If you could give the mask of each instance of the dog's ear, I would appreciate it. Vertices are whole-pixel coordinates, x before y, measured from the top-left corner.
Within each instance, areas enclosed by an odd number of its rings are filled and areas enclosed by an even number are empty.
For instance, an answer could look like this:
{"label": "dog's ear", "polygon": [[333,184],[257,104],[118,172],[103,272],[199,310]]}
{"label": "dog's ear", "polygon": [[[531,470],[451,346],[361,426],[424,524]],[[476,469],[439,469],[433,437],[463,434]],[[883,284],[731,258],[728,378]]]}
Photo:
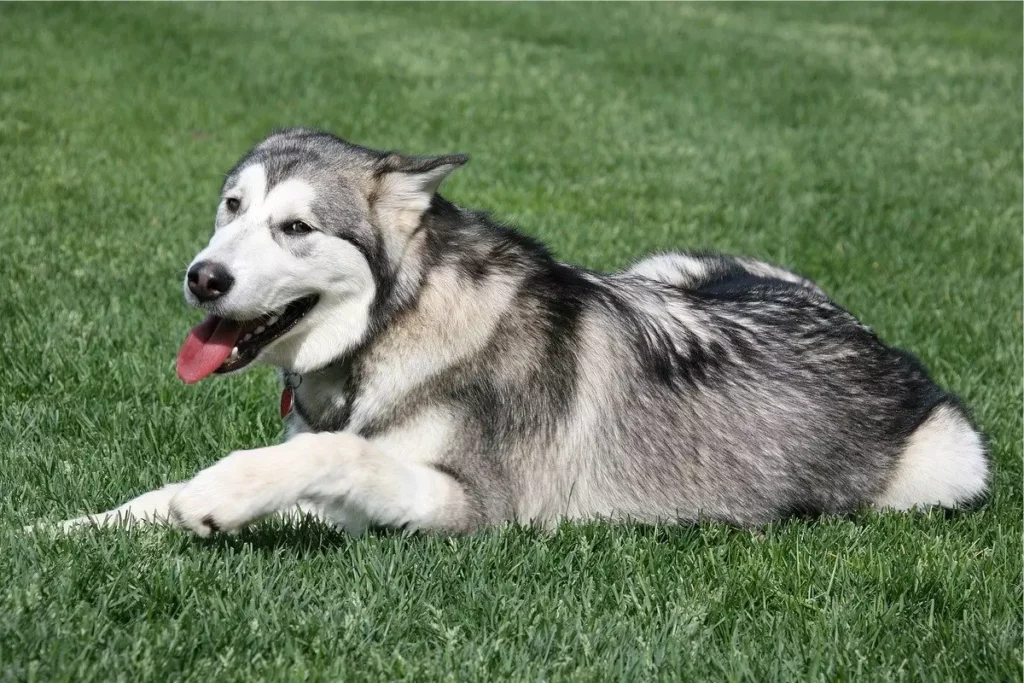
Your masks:
{"label": "dog's ear", "polygon": [[395,211],[414,216],[416,221],[429,207],[438,187],[449,174],[469,161],[469,157],[461,154],[454,154],[435,157],[419,157],[390,153],[382,158],[376,163],[375,174],[377,189],[374,199],[380,209]]}

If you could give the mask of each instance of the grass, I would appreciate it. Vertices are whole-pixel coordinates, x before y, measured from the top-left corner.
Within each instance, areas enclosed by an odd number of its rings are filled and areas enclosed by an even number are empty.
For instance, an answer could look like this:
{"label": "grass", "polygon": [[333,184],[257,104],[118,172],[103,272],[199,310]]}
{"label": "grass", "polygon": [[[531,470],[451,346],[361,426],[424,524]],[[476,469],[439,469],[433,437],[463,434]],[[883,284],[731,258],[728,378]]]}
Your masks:
{"label": "grass", "polygon": [[[46,5],[0,5],[0,495],[0,677],[9,680],[651,680],[1020,680],[1022,649],[1022,26],[1020,5],[287,5]],[[354,539],[316,525],[288,528],[265,524],[236,537],[203,542],[169,530],[93,531],[64,538],[22,534],[21,525],[105,508],[168,481],[182,479],[230,451],[278,440],[277,389],[269,369],[186,388],[173,377],[175,350],[195,318],[180,299],[182,268],[208,236],[222,172],[254,141],[278,125],[322,126],[360,143],[420,153],[469,152],[475,160],[453,178],[445,193],[459,203],[489,208],[545,240],[562,256],[589,266],[613,269],[652,249],[707,247],[771,259],[810,275],[888,340],[918,352],[942,384],[962,395],[989,436],[998,471],[989,504],[968,514],[864,514],[743,531],[712,525],[683,528],[565,526],[553,538],[516,527],[455,539],[380,534]]]}

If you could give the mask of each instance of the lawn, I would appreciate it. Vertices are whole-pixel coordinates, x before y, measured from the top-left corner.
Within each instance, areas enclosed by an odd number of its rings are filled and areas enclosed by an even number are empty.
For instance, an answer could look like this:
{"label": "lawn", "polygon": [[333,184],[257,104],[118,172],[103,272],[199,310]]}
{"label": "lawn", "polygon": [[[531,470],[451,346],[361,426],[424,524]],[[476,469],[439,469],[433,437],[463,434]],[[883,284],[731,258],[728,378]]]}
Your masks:
{"label": "lawn", "polygon": [[[274,5],[0,5],[0,607],[0,677],[7,680],[626,680],[1021,680],[1022,647],[1022,12],[1009,5]],[[792,521],[752,531],[707,524],[693,527],[565,526],[553,536],[511,526],[460,539],[378,533],[356,539],[311,523],[295,528],[267,523],[236,537],[201,541],[174,530],[92,530],[66,537],[21,533],[21,525],[103,509],[165,482],[184,478],[234,449],[273,443],[281,434],[274,375],[269,369],[186,388],[174,375],[175,350],[197,318],[180,296],[183,268],[210,234],[221,176],[255,140],[277,126],[319,126],[364,144],[419,153],[468,152],[474,159],[445,186],[450,200],[491,210],[542,239],[564,258],[608,270],[658,248],[709,248],[771,259],[812,277],[887,340],[919,353],[941,383],[962,396],[990,437],[996,468],[994,493],[984,508],[964,514],[859,514],[851,518]]]}

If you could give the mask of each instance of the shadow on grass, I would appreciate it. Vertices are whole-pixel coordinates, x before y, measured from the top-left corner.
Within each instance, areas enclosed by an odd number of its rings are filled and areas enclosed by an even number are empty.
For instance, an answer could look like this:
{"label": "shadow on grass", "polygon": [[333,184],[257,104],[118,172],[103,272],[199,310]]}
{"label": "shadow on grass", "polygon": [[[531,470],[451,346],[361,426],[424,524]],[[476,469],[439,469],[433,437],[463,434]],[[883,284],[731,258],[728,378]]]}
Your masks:
{"label": "shadow on grass", "polygon": [[275,552],[285,549],[306,553],[338,552],[360,543],[382,544],[401,543],[428,545],[437,543],[466,544],[491,543],[513,539],[518,543],[531,544],[541,543],[554,547],[572,545],[584,540],[595,545],[627,538],[639,542],[683,546],[714,545],[743,538],[764,538],[793,529],[812,530],[817,527],[848,523],[860,524],[870,522],[872,513],[855,513],[845,516],[805,514],[791,517],[782,521],[754,528],[743,528],[712,521],[653,524],[630,521],[610,522],[606,521],[562,522],[553,530],[537,525],[510,523],[489,527],[471,535],[453,536],[432,532],[416,532],[404,529],[372,527],[359,537],[309,516],[295,521],[265,520],[234,534],[217,534],[209,538],[190,537],[193,543],[208,548],[239,550],[243,549]]}
{"label": "shadow on grass", "polygon": [[[795,509],[784,519],[761,526],[744,528],[709,520],[676,523],[653,524],[630,521],[610,522],[606,521],[562,522],[554,530],[531,524],[508,523],[486,528],[472,535],[458,536],[373,526],[360,537],[309,516],[291,521],[276,519],[262,521],[235,534],[218,534],[206,539],[189,535],[191,545],[209,549],[273,553],[287,552],[302,555],[344,553],[357,544],[414,546],[421,548],[438,544],[463,545],[545,545],[552,550],[569,550],[584,542],[592,547],[621,543],[625,538],[634,543],[666,545],[691,548],[718,546],[725,543],[770,542],[798,534],[826,532],[841,527],[862,527],[884,526],[894,513],[864,509],[845,514],[824,514]],[[905,513],[925,525],[954,520],[975,513],[986,502],[981,500],[965,508],[955,510],[937,509],[921,513]]]}
{"label": "shadow on grass", "polygon": [[[309,517],[292,521],[276,520],[264,520],[235,533],[218,533],[206,539],[190,535],[191,544],[211,549],[276,553],[282,550],[292,551],[304,555],[343,552],[361,539],[338,528]],[[401,531],[373,530],[366,534],[382,538],[401,535]]]}

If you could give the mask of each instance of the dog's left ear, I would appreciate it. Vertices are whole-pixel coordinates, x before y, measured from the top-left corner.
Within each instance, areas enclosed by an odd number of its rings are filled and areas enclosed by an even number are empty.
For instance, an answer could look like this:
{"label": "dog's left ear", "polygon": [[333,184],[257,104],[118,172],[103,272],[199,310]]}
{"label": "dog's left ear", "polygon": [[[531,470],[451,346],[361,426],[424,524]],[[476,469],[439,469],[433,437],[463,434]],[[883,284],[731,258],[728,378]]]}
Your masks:
{"label": "dog's left ear", "polygon": [[402,213],[406,221],[412,218],[416,222],[428,208],[439,186],[449,174],[469,161],[469,156],[456,154],[433,157],[417,157],[391,153],[381,159],[376,165],[375,174],[377,189],[375,200],[379,209],[389,210]]}

